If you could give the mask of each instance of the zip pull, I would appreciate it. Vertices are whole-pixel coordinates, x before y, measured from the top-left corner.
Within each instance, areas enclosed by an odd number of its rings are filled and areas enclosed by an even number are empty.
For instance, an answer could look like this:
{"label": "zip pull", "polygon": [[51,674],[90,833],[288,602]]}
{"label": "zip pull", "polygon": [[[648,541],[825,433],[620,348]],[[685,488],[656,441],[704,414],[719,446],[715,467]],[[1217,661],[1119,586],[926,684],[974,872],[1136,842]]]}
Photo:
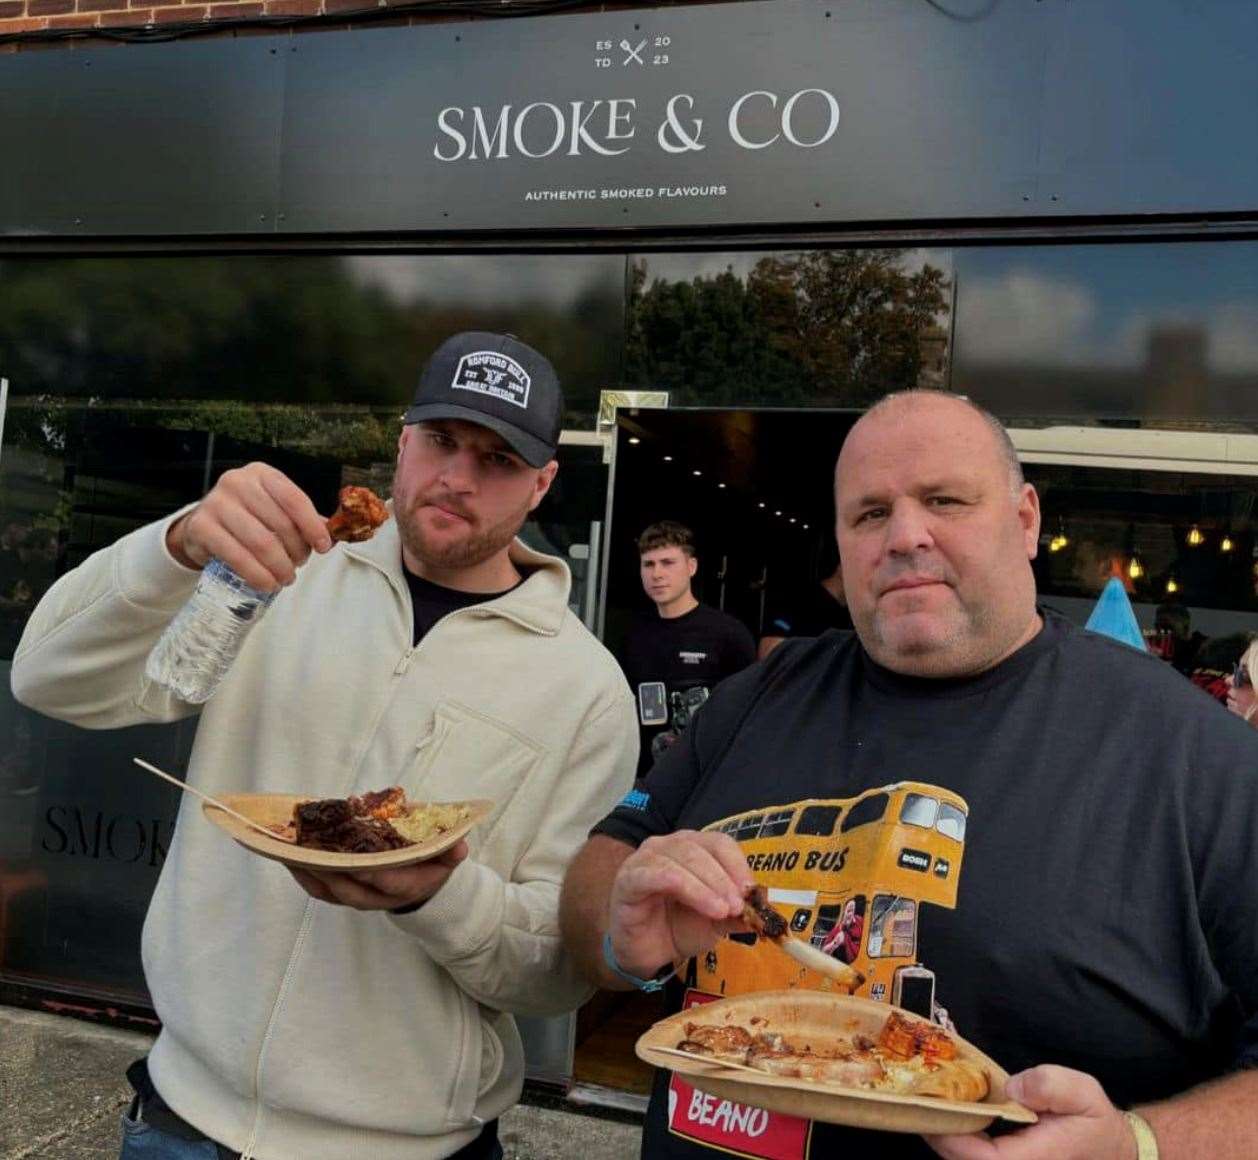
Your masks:
{"label": "zip pull", "polygon": [[404,653],[394,670],[394,675],[399,676],[404,675],[408,670],[416,650],[413,648]]}

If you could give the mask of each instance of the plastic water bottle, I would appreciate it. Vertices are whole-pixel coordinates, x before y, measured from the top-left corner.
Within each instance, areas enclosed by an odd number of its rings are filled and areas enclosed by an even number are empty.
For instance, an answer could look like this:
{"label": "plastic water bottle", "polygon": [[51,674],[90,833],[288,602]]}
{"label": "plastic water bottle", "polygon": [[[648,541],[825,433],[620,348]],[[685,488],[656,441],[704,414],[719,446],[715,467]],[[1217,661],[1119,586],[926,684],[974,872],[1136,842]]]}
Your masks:
{"label": "plastic water bottle", "polygon": [[212,559],[203,570],[193,595],[167,627],[147,659],[145,671],[149,679],[169,689],[185,702],[201,705],[210,699],[235,659],[248,633],[269,607],[276,593],[260,591],[249,586],[229,567],[218,559]]}

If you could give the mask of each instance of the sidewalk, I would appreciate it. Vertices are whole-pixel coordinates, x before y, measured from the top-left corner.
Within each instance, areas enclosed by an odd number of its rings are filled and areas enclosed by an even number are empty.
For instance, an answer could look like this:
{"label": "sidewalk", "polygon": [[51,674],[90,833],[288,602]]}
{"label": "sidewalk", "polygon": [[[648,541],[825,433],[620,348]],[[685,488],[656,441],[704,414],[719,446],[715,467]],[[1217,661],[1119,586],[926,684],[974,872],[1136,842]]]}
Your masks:
{"label": "sidewalk", "polygon": [[[131,1098],[124,1074],[125,1066],[147,1050],[150,1037],[65,1018],[0,1006],[0,1160],[116,1160],[118,1149],[118,1118]],[[500,1134],[507,1160],[636,1160],[640,1132],[637,1126],[551,1108],[523,1105],[511,1109],[501,1120]]]}

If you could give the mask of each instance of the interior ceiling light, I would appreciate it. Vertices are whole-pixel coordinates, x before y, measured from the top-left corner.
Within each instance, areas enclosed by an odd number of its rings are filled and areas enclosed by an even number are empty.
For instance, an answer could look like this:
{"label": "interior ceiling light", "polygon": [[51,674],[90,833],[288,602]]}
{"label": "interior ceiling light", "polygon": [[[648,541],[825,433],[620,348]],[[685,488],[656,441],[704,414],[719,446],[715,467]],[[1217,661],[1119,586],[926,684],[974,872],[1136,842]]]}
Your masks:
{"label": "interior ceiling light", "polygon": [[796,517],[789,517],[789,521],[788,522],[792,523],[792,524],[796,522]]}
{"label": "interior ceiling light", "polygon": [[1051,539],[1049,543],[1049,551],[1053,553],[1059,552],[1067,546],[1070,542],[1065,532],[1063,523],[1059,518],[1057,532]]}
{"label": "interior ceiling light", "polygon": [[779,517],[783,514],[781,510],[777,510],[774,512],[775,516]]}
{"label": "interior ceiling light", "polygon": [[1130,579],[1135,580],[1140,578],[1144,574],[1144,570],[1137,556],[1133,554],[1128,565],[1127,573]]}
{"label": "interior ceiling light", "polygon": [[726,483],[722,482],[721,482],[717,485],[719,489],[724,489],[727,487]]}
{"label": "interior ceiling light", "polygon": [[701,470],[695,468],[692,472],[693,476],[698,477],[702,475]]}
{"label": "interior ceiling light", "polygon": [[1173,577],[1168,579],[1166,586],[1166,592],[1169,594],[1173,594],[1179,591],[1179,585]]}
{"label": "interior ceiling light", "polygon": [[1198,546],[1204,542],[1204,535],[1196,525],[1193,525],[1187,535],[1187,543],[1192,546]]}
{"label": "interior ceiling light", "polygon": [[663,462],[672,462],[673,458],[671,455],[663,455]]}
{"label": "interior ceiling light", "polygon": [[761,509],[764,509],[766,506],[765,502],[759,502],[757,506]]}
{"label": "interior ceiling light", "polygon": [[635,436],[631,436],[628,440],[628,444],[635,445],[640,444],[641,440],[640,438]]}
{"label": "interior ceiling light", "polygon": [[1229,552],[1233,550],[1234,544],[1229,535],[1224,535],[1220,543],[1220,552]]}

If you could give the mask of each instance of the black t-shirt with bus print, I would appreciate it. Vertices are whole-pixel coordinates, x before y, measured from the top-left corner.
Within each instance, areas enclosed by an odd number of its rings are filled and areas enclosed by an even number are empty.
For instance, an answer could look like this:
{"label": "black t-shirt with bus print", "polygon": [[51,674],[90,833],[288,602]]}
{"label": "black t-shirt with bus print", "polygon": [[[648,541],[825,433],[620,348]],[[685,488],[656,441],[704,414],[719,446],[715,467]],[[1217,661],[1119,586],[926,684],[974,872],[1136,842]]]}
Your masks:
{"label": "black t-shirt with bus print", "polygon": [[[797,935],[858,966],[866,979],[856,993],[889,1001],[901,966],[913,963],[913,996],[933,971],[935,997],[965,1036],[1011,1072],[1048,1061],[1094,1074],[1119,1106],[1161,1099],[1236,1067],[1258,1065],[1258,733],[1209,700],[1170,667],[1046,612],[1043,632],[996,669],[970,679],[940,680],[900,677],[872,663],[854,635],[837,632],[780,646],[765,663],[727,680],[682,738],[596,831],[632,843],[677,829],[722,828],[743,844],[754,872]],[[731,1155],[789,1160],[835,1156],[919,1160],[934,1155],[917,1136],[871,1133],[780,1117],[704,1095],[663,1071],[654,1084],[641,1153],[650,1160]],[[736,934],[689,968],[684,1001],[782,986],[782,972],[796,969],[777,949]]]}

